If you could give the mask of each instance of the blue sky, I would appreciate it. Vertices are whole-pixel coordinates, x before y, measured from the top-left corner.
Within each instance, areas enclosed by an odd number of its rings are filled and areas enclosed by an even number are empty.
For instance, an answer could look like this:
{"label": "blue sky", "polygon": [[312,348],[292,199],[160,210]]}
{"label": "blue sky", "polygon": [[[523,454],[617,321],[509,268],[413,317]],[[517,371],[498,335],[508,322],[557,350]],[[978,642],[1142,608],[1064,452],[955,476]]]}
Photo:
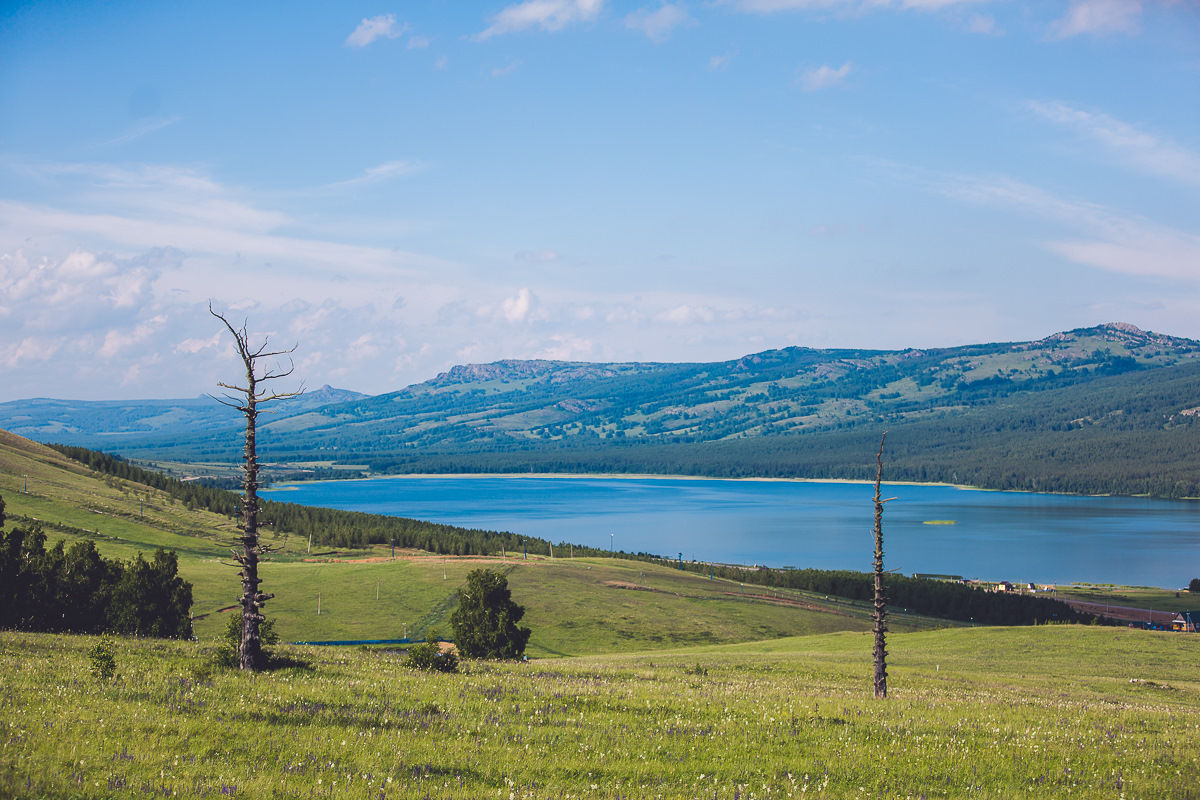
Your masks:
{"label": "blue sky", "polygon": [[303,380],[378,394],[429,378],[455,364],[511,358],[709,362],[783,346],[901,348],[1040,338],[1056,331],[1114,321],[1200,339],[1200,7],[1189,0],[728,0],[713,2],[538,0],[520,3],[412,1],[388,3],[7,3],[0,20],[0,401],[37,396],[105,399],[194,396],[236,376],[236,363],[208,302],[282,347],[297,344],[296,368]]}

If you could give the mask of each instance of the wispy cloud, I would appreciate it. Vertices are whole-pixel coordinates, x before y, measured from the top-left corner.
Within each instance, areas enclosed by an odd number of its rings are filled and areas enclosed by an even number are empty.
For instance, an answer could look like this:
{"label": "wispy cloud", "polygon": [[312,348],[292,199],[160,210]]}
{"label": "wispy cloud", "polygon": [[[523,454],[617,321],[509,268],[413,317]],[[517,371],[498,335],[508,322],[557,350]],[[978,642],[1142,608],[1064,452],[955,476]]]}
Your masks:
{"label": "wispy cloud", "polygon": [[1127,275],[1168,278],[1200,284],[1200,236],[1166,227],[1140,217],[1125,215],[1096,204],[1058,197],[1038,187],[1006,178],[988,179],[965,176],[949,180],[940,188],[946,195],[976,203],[1004,205],[1064,224],[1080,233],[1077,238],[1057,238],[1043,242],[1044,247],[1075,263]]}
{"label": "wispy cloud", "polygon": [[430,45],[431,41],[428,37],[418,36],[412,36],[407,43],[407,49],[422,49],[426,48]]}
{"label": "wispy cloud", "polygon": [[410,175],[425,168],[424,164],[398,160],[388,162],[366,169],[363,175],[350,179],[330,184],[328,188],[349,188],[373,184]]}
{"label": "wispy cloud", "polygon": [[1122,159],[1132,167],[1148,174],[1171,179],[1200,187],[1200,155],[1165,138],[1148,132],[1103,113],[1081,109],[1059,101],[1031,101],[1028,106],[1038,115],[1057,124],[1072,128],[1102,145],[1112,154]]}
{"label": "wispy cloud", "polygon": [[364,18],[357,27],[345,40],[345,45],[352,47],[365,47],[381,37],[394,39],[403,35],[408,30],[408,25],[403,23],[397,24],[394,14],[386,14],[368,18]]}
{"label": "wispy cloud", "polygon": [[495,67],[490,70],[490,76],[493,78],[500,78],[509,75],[518,69],[522,62],[519,60],[514,60],[504,65]]}
{"label": "wispy cloud", "polygon": [[1064,16],[1050,24],[1049,35],[1051,39],[1065,39],[1084,34],[1104,34],[1119,33],[1134,34],[1139,30],[1143,4],[1142,0],[1072,0]]}
{"label": "wispy cloud", "polygon": [[483,41],[494,36],[532,29],[554,32],[576,23],[594,21],[603,10],[606,0],[527,0],[504,9],[494,16],[490,26],[472,38],[476,41]]}
{"label": "wispy cloud", "polygon": [[107,147],[125,144],[172,125],[183,119],[180,115],[168,118],[147,120],[126,133],[102,143],[98,147]]}
{"label": "wispy cloud", "polygon": [[737,51],[721,55],[713,56],[709,59],[709,69],[716,71],[720,71],[726,69],[732,61]]}
{"label": "wispy cloud", "polygon": [[989,15],[979,14],[972,14],[967,21],[966,26],[966,30],[971,33],[992,36],[1001,36],[1005,33],[997,24],[995,18]]}
{"label": "wispy cloud", "polygon": [[835,68],[825,65],[803,71],[797,78],[799,84],[806,91],[816,91],[832,87],[841,84],[851,72],[852,66],[851,62],[846,62],[841,67]]}
{"label": "wispy cloud", "polygon": [[677,4],[664,3],[661,7],[656,10],[639,9],[626,16],[624,21],[626,28],[639,31],[655,42],[662,42],[668,39],[676,28],[694,22],[683,3]]}
{"label": "wispy cloud", "polygon": [[556,251],[551,249],[533,251],[525,250],[517,252],[514,256],[515,259],[529,263],[545,263],[555,261],[560,258],[560,254]]}

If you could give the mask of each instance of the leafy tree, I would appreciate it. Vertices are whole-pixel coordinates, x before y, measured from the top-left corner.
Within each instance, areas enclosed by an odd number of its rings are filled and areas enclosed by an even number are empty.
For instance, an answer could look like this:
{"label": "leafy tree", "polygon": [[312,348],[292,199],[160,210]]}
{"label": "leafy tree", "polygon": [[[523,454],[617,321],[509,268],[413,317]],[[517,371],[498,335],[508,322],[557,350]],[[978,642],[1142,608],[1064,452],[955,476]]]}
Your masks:
{"label": "leafy tree", "polygon": [[140,552],[125,568],[114,588],[110,626],[115,632],[160,638],[189,638],[193,632],[189,612],[192,602],[192,585],[178,577],[178,558],[174,551],[168,552],[159,547],[148,563]]}
{"label": "leafy tree", "polygon": [[459,604],[451,618],[457,649],[467,658],[516,659],[522,656],[531,633],[530,628],[518,627],[518,623],[525,613],[524,607],[513,602],[505,575],[497,571],[479,569],[468,574],[466,587],[458,589]]}
{"label": "leafy tree", "polygon": [[1200,593],[1200,578],[1194,578],[1189,582],[1188,591],[1194,593]]}
{"label": "leafy tree", "polygon": [[0,530],[0,628],[50,632],[100,633],[111,632],[163,638],[186,638],[191,636],[192,586],[179,577],[177,554],[159,548],[148,563],[139,552],[131,563],[104,559],[91,540],[74,541],[68,548],[62,540],[47,551],[45,532],[36,524],[28,528],[17,527],[7,532]]}

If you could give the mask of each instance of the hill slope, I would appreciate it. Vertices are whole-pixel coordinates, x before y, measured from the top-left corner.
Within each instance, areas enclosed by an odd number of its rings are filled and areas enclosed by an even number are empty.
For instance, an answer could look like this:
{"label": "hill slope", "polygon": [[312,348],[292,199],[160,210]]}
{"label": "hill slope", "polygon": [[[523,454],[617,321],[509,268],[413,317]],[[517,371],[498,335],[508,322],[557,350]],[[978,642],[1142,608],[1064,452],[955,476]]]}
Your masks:
{"label": "hill slope", "polygon": [[[312,407],[263,424],[258,442],[268,459],[362,464],[383,472],[514,471],[537,470],[865,478],[882,430],[891,430],[890,478],[958,482],[988,487],[1192,496],[1200,491],[1200,342],[1141,331],[1130,325],[1117,323],[1051,335],[1040,341],[901,351],[783,349],[712,364],[593,364],[546,361],[510,361],[457,367],[427,382],[393,393]],[[137,432],[62,431],[60,439],[153,459],[234,460],[241,446],[233,418],[220,431],[215,422]],[[19,402],[0,405],[0,425],[35,427]]]}
{"label": "hill slope", "polygon": [[[374,639],[421,635],[434,624],[446,632],[457,589],[471,569],[487,567],[506,570],[516,599],[528,608],[524,622],[535,631],[528,651],[534,655],[565,655],[627,651],[664,644],[715,643],[868,628],[866,604],[845,601],[826,608],[806,592],[758,590],[741,595],[732,581],[715,580],[646,563],[605,558],[549,559],[541,556],[518,560],[511,556],[446,557],[418,550],[398,550],[393,558],[389,546],[308,550],[304,539],[276,529],[269,535],[286,548],[263,561],[264,590],[277,594],[266,608],[285,640]],[[51,541],[93,538],[105,557],[126,559],[159,546],[178,552],[180,574],[193,584],[197,634],[205,640],[219,633],[239,590],[236,568],[227,560],[228,545],[237,534],[233,518],[187,507],[162,490],[95,473],[51,449],[0,430],[0,496],[4,497],[9,526],[40,523]],[[948,624],[938,620],[911,618],[902,627],[913,629]]]}

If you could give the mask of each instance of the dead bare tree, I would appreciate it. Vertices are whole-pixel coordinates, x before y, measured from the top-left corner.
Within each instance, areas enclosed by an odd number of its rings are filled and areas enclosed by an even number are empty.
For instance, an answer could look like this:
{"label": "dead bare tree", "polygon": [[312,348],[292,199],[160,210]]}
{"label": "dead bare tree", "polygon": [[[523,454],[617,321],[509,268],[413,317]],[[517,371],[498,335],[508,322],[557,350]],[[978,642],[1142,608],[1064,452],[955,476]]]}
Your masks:
{"label": "dead bare tree", "polygon": [[883,504],[894,498],[881,499],[882,466],[882,454],[887,433],[885,430],[882,437],[877,457],[877,478],[875,484],[874,507],[874,632],[874,694],[877,699],[887,698],[887,681],[885,636],[887,629],[885,622],[886,612],[883,582],[883,549],[882,520]]}
{"label": "dead bare tree", "polygon": [[[260,635],[260,625],[265,618],[260,610],[274,595],[261,592],[258,571],[260,557],[276,548],[259,542],[258,465],[256,443],[256,429],[260,405],[275,400],[295,396],[303,393],[303,385],[298,391],[271,393],[260,387],[263,383],[289,377],[295,371],[289,356],[296,350],[268,351],[267,339],[257,346],[251,344],[245,321],[240,328],[235,328],[225,316],[215,311],[210,304],[210,313],[222,322],[235,338],[235,345],[246,372],[245,386],[217,382],[223,388],[233,393],[213,398],[242,413],[246,420],[244,451],[244,492],[243,496],[240,547],[232,550],[233,557],[241,567],[242,631],[238,651],[240,669],[258,671],[267,666]],[[278,358],[288,356],[288,367],[280,368]]]}

